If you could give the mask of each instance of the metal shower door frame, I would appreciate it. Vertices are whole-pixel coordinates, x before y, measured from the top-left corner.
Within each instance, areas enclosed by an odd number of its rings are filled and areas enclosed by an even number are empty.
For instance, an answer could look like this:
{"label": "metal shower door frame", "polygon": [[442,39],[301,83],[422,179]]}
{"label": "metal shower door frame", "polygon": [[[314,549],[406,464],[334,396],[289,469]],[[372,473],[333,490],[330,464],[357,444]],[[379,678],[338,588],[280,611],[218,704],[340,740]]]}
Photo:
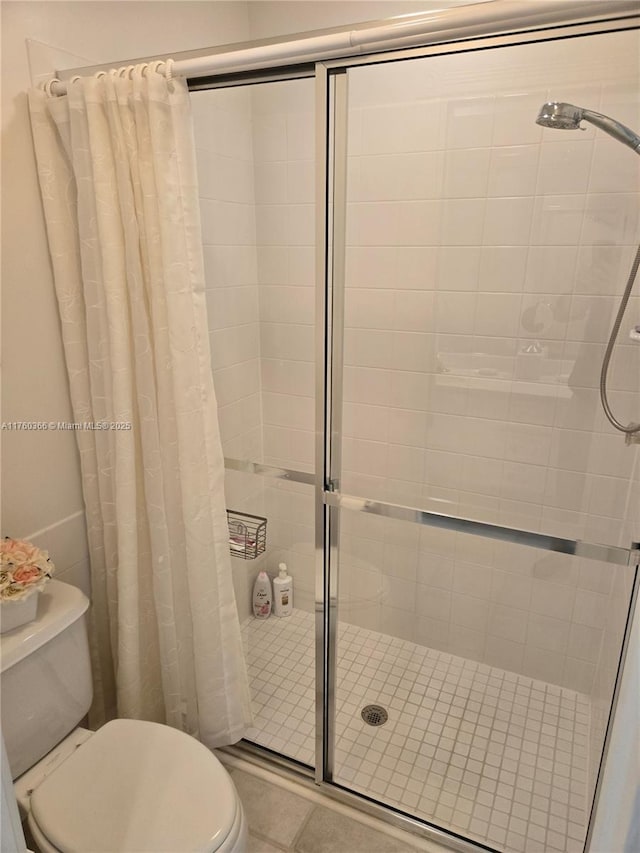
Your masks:
{"label": "metal shower door frame", "polygon": [[[394,825],[463,851],[487,850],[486,845],[466,839],[341,786],[333,780],[334,762],[339,555],[338,548],[340,514],[344,511],[356,511],[503,540],[538,548],[623,565],[635,565],[635,579],[619,669],[620,674],[628,645],[634,603],[637,596],[640,544],[634,543],[628,548],[571,540],[387,503],[340,492],[342,421],[342,348],[344,317],[344,267],[346,195],[346,122],[348,69],[359,66],[467,52],[632,29],[640,27],[640,15],[581,24],[556,25],[531,31],[479,37],[426,47],[387,51],[281,69],[276,73],[258,70],[248,75],[230,76],[223,80],[190,81],[190,88],[223,88],[314,77],[316,129],[316,288],[315,359],[316,363],[315,474],[242,459],[224,459],[227,469],[315,486],[315,612],[316,692],[315,781],[328,795]],[[312,776],[311,768],[246,741],[239,750],[280,769]],[[597,803],[619,688],[618,677],[595,799]]]}
{"label": "metal shower door frame", "polygon": [[334,769],[339,556],[339,521],[342,510],[367,513],[481,536],[634,568],[634,579],[619,666],[585,849],[593,832],[593,817],[602,786],[602,772],[606,758],[637,596],[640,543],[631,543],[628,548],[568,539],[388,503],[342,493],[340,489],[342,429],[342,355],[344,324],[346,189],[347,75],[349,68],[547,41],[639,28],[640,17],[550,28],[542,31],[495,36],[423,48],[409,49],[316,63],[316,465],[316,525],[315,542],[316,564],[315,604],[316,618],[316,782],[341,801],[354,802],[373,815],[385,814],[388,821],[464,851],[490,849],[481,844],[460,837],[365,797],[356,795],[334,782]]}

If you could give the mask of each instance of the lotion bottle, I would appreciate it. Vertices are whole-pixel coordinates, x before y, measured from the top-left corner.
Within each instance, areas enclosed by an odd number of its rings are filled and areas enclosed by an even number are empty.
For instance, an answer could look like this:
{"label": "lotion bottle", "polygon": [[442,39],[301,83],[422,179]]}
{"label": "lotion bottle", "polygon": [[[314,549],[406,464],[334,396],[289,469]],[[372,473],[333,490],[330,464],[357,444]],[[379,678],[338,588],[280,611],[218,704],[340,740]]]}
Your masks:
{"label": "lotion bottle", "polygon": [[253,593],[253,613],[256,618],[265,619],[270,616],[272,604],[272,595],[271,582],[266,572],[262,570],[258,575],[254,584]]}
{"label": "lotion bottle", "polygon": [[279,563],[279,576],[275,578],[273,582],[274,590],[274,611],[276,616],[280,617],[291,616],[293,608],[293,578],[287,574],[287,567],[285,563]]}

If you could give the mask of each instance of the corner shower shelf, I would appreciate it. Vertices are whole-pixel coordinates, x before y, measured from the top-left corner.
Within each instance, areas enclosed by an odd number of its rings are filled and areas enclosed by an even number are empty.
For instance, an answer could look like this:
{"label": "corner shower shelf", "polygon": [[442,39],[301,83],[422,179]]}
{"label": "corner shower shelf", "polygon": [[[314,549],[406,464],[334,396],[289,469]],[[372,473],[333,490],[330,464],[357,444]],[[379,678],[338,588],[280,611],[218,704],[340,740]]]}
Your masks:
{"label": "corner shower shelf", "polygon": [[229,543],[231,555],[240,559],[251,560],[255,559],[266,550],[266,533],[267,519],[262,517],[227,509],[227,516],[229,531]]}

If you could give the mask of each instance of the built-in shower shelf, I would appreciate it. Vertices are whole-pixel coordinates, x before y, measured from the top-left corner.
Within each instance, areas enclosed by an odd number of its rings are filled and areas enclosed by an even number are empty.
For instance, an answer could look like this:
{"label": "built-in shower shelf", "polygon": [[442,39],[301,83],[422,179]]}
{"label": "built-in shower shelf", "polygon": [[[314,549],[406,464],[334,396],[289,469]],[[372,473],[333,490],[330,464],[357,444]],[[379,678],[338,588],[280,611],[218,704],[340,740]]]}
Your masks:
{"label": "built-in shower shelf", "polygon": [[573,392],[570,386],[572,373],[575,367],[575,361],[549,358],[547,351],[543,346],[540,352],[521,352],[514,356],[497,356],[481,352],[467,353],[438,353],[439,371],[436,376],[436,385],[445,387],[462,388],[493,393],[503,393],[556,399],[573,397]]}
{"label": "built-in shower shelf", "polygon": [[462,388],[493,393],[517,394],[522,396],[545,397],[556,399],[570,399],[574,396],[572,389],[565,384],[561,384],[555,380],[545,381],[527,382],[500,376],[490,377],[479,375],[472,375],[436,374],[436,384],[441,387]]}
{"label": "built-in shower shelf", "polygon": [[248,560],[256,559],[261,554],[265,552],[266,546],[266,535],[267,519],[262,517],[227,509],[227,516],[229,532],[229,540],[230,552],[233,557]]}

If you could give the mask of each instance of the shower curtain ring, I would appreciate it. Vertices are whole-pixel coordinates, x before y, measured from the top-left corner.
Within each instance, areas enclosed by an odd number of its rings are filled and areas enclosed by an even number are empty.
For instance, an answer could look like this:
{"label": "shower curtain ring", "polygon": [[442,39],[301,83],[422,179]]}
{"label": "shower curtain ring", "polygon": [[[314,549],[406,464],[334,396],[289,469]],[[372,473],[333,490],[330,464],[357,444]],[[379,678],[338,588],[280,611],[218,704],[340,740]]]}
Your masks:
{"label": "shower curtain ring", "polygon": [[43,89],[45,93],[48,97],[55,97],[51,90],[51,86],[62,81],[58,78],[54,77],[43,84]]}
{"label": "shower curtain ring", "polygon": [[160,66],[164,65],[164,60],[155,60],[148,64],[148,68],[154,73],[158,73],[159,71]]}
{"label": "shower curtain ring", "polygon": [[165,76],[168,82],[172,80],[173,72],[173,67],[175,63],[173,59],[170,58],[166,60],[165,67]]}

